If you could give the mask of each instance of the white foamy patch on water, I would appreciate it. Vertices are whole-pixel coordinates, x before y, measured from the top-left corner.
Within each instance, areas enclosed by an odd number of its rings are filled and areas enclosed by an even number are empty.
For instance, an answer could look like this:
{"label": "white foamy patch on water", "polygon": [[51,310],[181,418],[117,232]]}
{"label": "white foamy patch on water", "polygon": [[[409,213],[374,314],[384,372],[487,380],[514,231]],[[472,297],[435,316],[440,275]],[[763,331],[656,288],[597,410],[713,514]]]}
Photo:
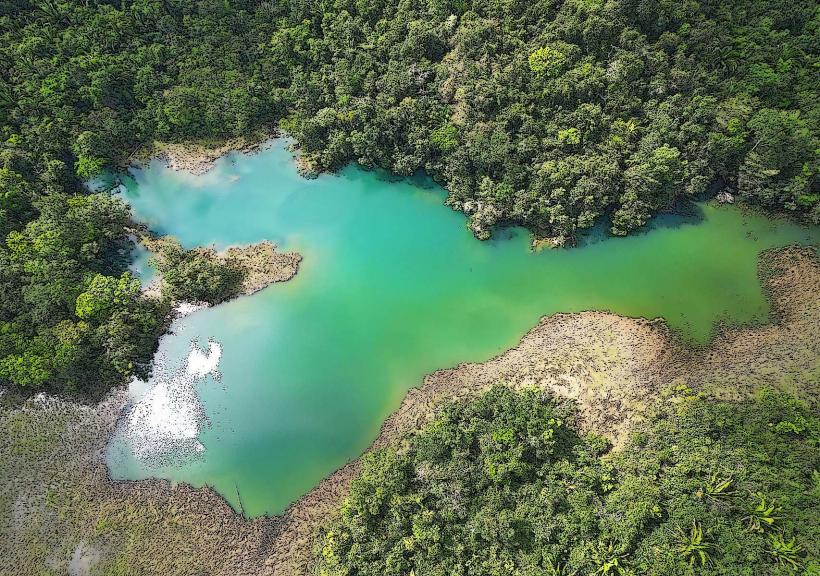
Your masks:
{"label": "white foamy patch on water", "polygon": [[201,378],[208,374],[216,372],[222,352],[222,347],[217,343],[212,340],[209,344],[209,350],[205,353],[194,345],[188,356],[186,366],[186,373],[197,378]]}
{"label": "white foamy patch on water", "polygon": [[208,307],[209,305],[203,302],[181,302],[173,308],[173,315],[177,318],[181,318],[189,315],[197,311]]}
{"label": "white foamy patch on water", "polygon": [[193,341],[184,365],[173,373],[157,376],[155,385],[135,380],[129,390],[132,396],[138,398],[124,420],[124,432],[136,457],[145,462],[160,461],[169,456],[179,456],[202,453],[205,449],[198,439],[201,427],[205,421],[205,415],[195,385],[209,375],[219,376],[218,367],[222,352],[221,344],[210,340],[207,351],[201,350]]}

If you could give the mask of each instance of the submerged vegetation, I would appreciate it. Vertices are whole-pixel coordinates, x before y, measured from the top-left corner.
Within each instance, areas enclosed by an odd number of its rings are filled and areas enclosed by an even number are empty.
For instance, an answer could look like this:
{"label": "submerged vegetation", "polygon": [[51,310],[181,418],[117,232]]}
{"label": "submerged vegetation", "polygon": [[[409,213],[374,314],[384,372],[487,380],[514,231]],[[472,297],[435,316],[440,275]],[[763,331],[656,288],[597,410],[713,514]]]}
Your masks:
{"label": "submerged vegetation", "polygon": [[433,421],[395,446],[368,454],[334,525],[328,527],[318,549],[323,575],[467,575],[506,574],[536,575],[721,574],[813,574],[820,569],[820,505],[820,421],[816,407],[765,389],[753,398],[735,403],[709,401],[685,391],[676,392],[620,451],[611,451],[607,440],[593,434],[580,436],[574,425],[574,409],[534,389],[518,393],[498,385],[471,401],[445,405]]}
{"label": "submerged vegetation", "polygon": [[819,222],[820,216],[817,170],[818,131],[816,6],[811,1],[639,2],[628,0],[555,2],[415,1],[258,2],[249,0],[148,0],[67,2],[58,0],[0,1],[0,383],[35,390],[82,391],[95,382],[120,381],[144,369],[156,342],[161,314],[141,299],[126,272],[128,212],[105,194],[87,195],[80,183],[155,141],[217,140],[282,127],[298,139],[305,163],[329,170],[351,160],[408,175],[423,168],[446,186],[450,204],[470,215],[471,228],[485,238],[496,223],[522,223],[540,235],[562,239],[607,216],[614,234],[627,234],[679,198],[700,195],[714,182],[757,204]]}

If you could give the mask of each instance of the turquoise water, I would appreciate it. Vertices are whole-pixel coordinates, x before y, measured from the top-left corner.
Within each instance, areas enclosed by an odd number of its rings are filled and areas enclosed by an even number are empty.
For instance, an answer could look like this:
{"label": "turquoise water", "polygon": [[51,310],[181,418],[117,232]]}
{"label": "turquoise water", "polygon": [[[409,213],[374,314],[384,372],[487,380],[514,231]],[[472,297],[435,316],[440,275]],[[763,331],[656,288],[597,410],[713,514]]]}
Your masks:
{"label": "turquoise water", "polygon": [[530,251],[528,235],[520,229],[500,231],[492,241],[480,242],[471,237],[463,216],[443,206],[444,191],[422,180],[395,180],[353,167],[311,181],[300,178],[282,142],[275,142],[271,148],[254,155],[233,154],[220,160],[213,171],[201,176],[171,171],[158,162],[132,173],[122,192],[137,217],[158,233],[175,235],[185,246],[242,244],[268,239],[305,257],[295,279],[181,319],[161,342],[160,353],[166,373],[183,365],[193,339],[204,348],[210,339],[222,346],[218,378],[208,375],[193,382],[207,423],[196,431],[201,452],[157,459],[134,456],[128,435],[120,431],[109,446],[108,463],[114,478],[160,477],[213,487],[249,515],[280,512],[334,470],[361,453],[374,438],[385,417],[396,408],[408,389],[421,383],[424,374],[465,361],[483,361],[510,347],[545,314],[597,309],[633,316],[663,317],[685,338],[704,343],[718,320],[739,323],[764,321],[769,313],[755,271],[760,250],[795,242],[818,243],[820,232],[724,207],[701,204],[690,217],[661,217],[647,233],[623,239],[588,238],[578,249]]}
{"label": "turquoise water", "polygon": [[143,287],[149,286],[153,282],[156,277],[156,271],[150,261],[151,253],[145,247],[137,242],[131,255],[131,263],[129,267],[129,271],[140,278]]}

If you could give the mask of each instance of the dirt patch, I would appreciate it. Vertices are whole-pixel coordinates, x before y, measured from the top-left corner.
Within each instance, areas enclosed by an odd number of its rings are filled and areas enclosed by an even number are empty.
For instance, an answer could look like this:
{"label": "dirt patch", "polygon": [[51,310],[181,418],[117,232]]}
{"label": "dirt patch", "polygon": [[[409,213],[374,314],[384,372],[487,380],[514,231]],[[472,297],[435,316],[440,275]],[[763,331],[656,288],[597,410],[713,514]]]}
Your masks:
{"label": "dirt patch", "polygon": [[[214,491],[161,481],[111,482],[103,462],[104,447],[126,397],[119,391],[93,409],[55,400],[35,400],[16,410],[0,411],[0,558],[0,574],[66,573],[79,545],[88,546],[99,552],[94,564],[99,570],[123,567],[136,574],[310,575],[314,534],[335,512],[360,464],[358,459],[334,473],[279,517],[243,520]],[[561,314],[542,319],[514,348],[485,363],[463,365],[426,376],[422,386],[410,391],[397,411],[385,422],[372,448],[385,446],[429,420],[443,400],[475,394],[500,381],[515,387],[537,386],[577,403],[581,428],[605,435],[618,447],[634,427],[644,420],[668,388],[685,388],[722,398],[738,398],[765,386],[786,390],[815,402],[820,388],[820,265],[816,249],[790,248],[766,254],[761,272],[773,303],[775,323],[760,327],[726,330],[707,348],[693,350],[680,343],[662,321],[630,319],[604,313]]]}
{"label": "dirt patch", "polygon": [[[272,130],[268,130],[248,137],[240,137],[224,140],[178,143],[156,142],[136,152],[120,164],[122,168],[147,164],[153,159],[158,159],[166,163],[169,168],[176,171],[183,171],[196,175],[207,173],[220,158],[231,152],[238,152],[252,154],[269,147],[276,138],[291,140],[287,134]],[[304,153],[296,142],[291,141],[288,148],[294,158],[294,162],[298,173],[305,178],[310,179],[316,178],[322,172],[314,158]]]}
{"label": "dirt patch", "polygon": [[185,171],[195,175],[199,175],[208,172],[219,158],[230,152],[252,153],[258,151],[268,145],[277,135],[270,132],[264,132],[254,136],[245,138],[241,137],[211,142],[193,142],[179,143],[155,142],[151,145],[137,152],[125,161],[125,166],[144,164],[153,158],[157,158],[163,161],[173,170]]}
{"label": "dirt patch", "polygon": [[294,155],[294,161],[297,171],[303,178],[310,179],[314,179],[318,177],[321,171],[316,160],[305,154],[298,148],[291,145],[290,150]]}
{"label": "dirt patch", "polygon": [[102,550],[83,541],[76,547],[68,567],[68,572],[69,576],[90,576],[94,567],[97,565],[102,557]]}
{"label": "dirt patch", "polygon": [[295,276],[302,256],[293,252],[282,253],[276,250],[276,245],[268,241],[265,241],[251,245],[235,247],[231,247],[215,256],[240,265],[246,272],[242,285],[242,294],[247,295],[254,293],[276,282],[283,282],[289,280]]}

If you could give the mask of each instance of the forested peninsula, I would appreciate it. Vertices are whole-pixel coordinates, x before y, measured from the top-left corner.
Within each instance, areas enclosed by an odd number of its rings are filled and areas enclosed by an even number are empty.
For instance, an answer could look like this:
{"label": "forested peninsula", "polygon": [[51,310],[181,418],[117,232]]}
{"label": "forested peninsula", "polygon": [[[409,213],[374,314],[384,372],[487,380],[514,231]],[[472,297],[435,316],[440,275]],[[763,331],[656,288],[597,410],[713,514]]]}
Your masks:
{"label": "forested peninsula", "polygon": [[25,390],[82,393],[146,373],[167,311],[143,297],[125,270],[130,249],[128,210],[106,193],[88,194],[82,184],[105,169],[120,166],[156,142],[220,142],[237,136],[251,140],[278,128],[297,139],[303,164],[325,171],[353,161],[407,175],[424,169],[449,190],[448,204],[465,212],[477,237],[487,238],[495,225],[522,224],[559,244],[603,218],[613,234],[627,234],[676,202],[720,189],[747,202],[813,222],[820,222],[820,197],[816,175],[820,109],[817,98],[818,24],[815,2],[807,1],[658,2],[577,0],[562,2],[411,1],[259,2],[235,0],[159,0],[63,2],[56,0],[0,1],[0,299],[0,383]]}

